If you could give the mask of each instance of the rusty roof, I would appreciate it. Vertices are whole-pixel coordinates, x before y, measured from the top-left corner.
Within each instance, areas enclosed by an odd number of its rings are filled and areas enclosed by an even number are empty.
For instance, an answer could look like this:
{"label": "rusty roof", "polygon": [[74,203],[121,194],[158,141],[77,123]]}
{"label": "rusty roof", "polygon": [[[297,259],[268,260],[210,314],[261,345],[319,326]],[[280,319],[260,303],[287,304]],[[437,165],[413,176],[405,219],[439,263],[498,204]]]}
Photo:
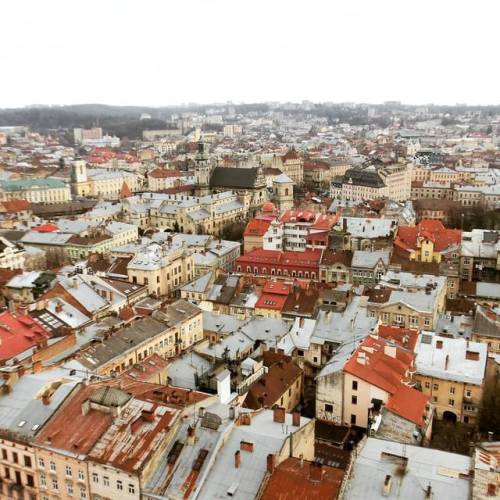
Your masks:
{"label": "rusty roof", "polygon": [[324,465],[321,468],[321,479],[318,480],[310,476],[311,468],[316,467],[310,462],[303,462],[302,464],[300,459],[291,457],[285,460],[276,468],[270,477],[265,487],[261,497],[262,500],[295,500],[299,499],[303,500],[330,499],[337,498],[344,475],[344,470]]}

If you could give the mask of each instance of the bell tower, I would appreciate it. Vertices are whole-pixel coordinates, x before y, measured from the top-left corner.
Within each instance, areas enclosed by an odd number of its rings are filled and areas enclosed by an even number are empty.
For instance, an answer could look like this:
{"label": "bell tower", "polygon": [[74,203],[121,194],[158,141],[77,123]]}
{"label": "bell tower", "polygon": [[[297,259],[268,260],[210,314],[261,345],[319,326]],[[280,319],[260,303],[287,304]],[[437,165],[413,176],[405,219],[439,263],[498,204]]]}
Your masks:
{"label": "bell tower", "polygon": [[78,157],[71,164],[70,174],[70,178],[72,194],[75,196],[82,194],[80,189],[81,185],[87,183],[88,179],[87,174],[86,164],[84,160]]}
{"label": "bell tower", "polygon": [[198,144],[198,149],[197,153],[195,157],[195,179],[197,186],[196,190],[198,195],[202,196],[206,195],[210,193],[210,167],[209,162],[204,150],[204,144],[201,138]]}

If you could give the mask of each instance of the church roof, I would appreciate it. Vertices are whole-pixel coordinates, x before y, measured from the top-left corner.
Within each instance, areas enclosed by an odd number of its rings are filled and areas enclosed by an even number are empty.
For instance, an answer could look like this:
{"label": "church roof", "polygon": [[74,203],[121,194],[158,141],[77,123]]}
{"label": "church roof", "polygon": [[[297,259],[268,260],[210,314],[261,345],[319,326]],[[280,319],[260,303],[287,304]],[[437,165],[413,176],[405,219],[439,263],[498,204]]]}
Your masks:
{"label": "church roof", "polygon": [[210,187],[236,188],[250,189],[255,187],[257,183],[259,171],[258,167],[245,168],[231,167],[215,167],[211,176],[210,183]]}

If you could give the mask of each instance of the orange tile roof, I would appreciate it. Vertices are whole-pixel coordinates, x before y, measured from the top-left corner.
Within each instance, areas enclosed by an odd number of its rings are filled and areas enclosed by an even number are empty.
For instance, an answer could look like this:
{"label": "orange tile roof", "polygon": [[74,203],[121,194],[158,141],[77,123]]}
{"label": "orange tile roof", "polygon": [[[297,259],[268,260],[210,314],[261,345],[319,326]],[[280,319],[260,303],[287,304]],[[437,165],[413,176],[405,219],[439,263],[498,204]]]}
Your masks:
{"label": "orange tile roof", "polygon": [[401,384],[398,389],[388,400],[386,404],[386,408],[405,419],[410,421],[419,426],[423,426],[424,422],[423,418],[426,414],[426,407],[430,398],[426,395],[419,391],[403,384]]}
{"label": "orange tile roof", "polygon": [[417,247],[417,242],[418,238],[428,239],[434,242],[434,251],[441,252],[454,245],[460,245],[461,239],[462,231],[457,229],[448,229],[444,227],[440,220],[423,220],[416,226],[400,226],[394,244],[399,247],[405,250],[415,250]]}
{"label": "orange tile roof", "polygon": [[244,236],[263,236],[267,231],[270,225],[270,221],[261,219],[251,219],[248,223],[245,229]]}

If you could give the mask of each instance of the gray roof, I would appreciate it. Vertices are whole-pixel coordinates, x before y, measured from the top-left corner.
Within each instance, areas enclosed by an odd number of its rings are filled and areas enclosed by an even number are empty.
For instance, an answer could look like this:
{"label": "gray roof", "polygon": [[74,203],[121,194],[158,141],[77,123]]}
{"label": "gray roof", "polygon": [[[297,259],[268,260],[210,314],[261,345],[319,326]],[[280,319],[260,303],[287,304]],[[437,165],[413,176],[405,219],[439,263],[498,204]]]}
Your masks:
{"label": "gray roof", "polygon": [[[426,489],[430,484],[432,493],[432,498],[442,500],[465,500],[469,499],[471,481],[469,477],[469,472],[472,466],[470,457],[438,450],[393,442],[369,437],[355,461],[344,497],[350,500],[401,499],[424,500],[426,496]],[[383,495],[383,485],[387,475],[391,476],[391,487],[388,495]],[[407,462],[403,474],[401,464]]]}
{"label": "gray roof", "polygon": [[353,268],[358,268],[373,269],[381,259],[386,268],[389,264],[390,256],[390,251],[388,250],[372,251],[354,250],[351,266]]}
{"label": "gray roof", "polygon": [[258,167],[247,168],[229,167],[215,167],[210,180],[210,184],[212,187],[239,188],[251,189],[256,185],[259,169]]}
{"label": "gray roof", "polygon": [[133,324],[118,331],[108,338],[101,342],[93,345],[82,353],[78,360],[89,370],[96,370],[108,362],[149,339],[164,332],[168,328],[166,324],[151,317],[145,317],[138,320]]}
{"label": "gray roof", "polygon": [[127,403],[131,399],[132,395],[121,390],[113,387],[107,386],[103,386],[94,391],[89,398],[90,401],[99,405],[109,407],[120,407]]}

